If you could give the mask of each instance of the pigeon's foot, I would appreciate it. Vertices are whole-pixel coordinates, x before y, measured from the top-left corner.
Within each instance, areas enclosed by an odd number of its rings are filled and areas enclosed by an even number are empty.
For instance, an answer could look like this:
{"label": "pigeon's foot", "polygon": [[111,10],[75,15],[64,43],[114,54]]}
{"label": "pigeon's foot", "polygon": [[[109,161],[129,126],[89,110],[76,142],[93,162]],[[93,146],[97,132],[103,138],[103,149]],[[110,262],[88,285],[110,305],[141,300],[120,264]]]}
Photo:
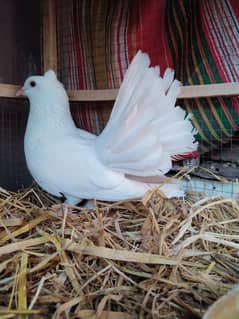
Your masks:
{"label": "pigeon's foot", "polygon": [[85,209],[91,210],[96,208],[94,201],[95,200],[86,200],[82,205],[82,207],[87,208]]}
{"label": "pigeon's foot", "polygon": [[95,208],[95,205],[94,200],[90,200],[78,198],[70,196],[65,196],[66,199],[64,203],[65,204],[73,206],[77,206],[76,205],[87,209],[90,210],[91,210]]}
{"label": "pigeon's foot", "polygon": [[81,198],[77,198],[72,196],[69,196],[64,194],[64,196],[66,199],[64,203],[70,205],[74,206],[80,203],[82,200]]}

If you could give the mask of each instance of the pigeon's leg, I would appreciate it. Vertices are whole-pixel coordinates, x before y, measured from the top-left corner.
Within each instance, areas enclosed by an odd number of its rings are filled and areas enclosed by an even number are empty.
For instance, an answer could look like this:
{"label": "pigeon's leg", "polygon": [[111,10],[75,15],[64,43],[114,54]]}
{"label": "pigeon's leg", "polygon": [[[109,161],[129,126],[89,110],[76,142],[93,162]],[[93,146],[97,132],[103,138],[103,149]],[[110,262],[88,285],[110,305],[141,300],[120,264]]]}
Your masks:
{"label": "pigeon's leg", "polygon": [[81,206],[88,209],[89,210],[94,209],[95,207],[94,201],[92,200],[86,200],[79,198],[71,196],[66,196],[64,195],[65,200],[64,203],[70,205],[74,206],[80,204],[81,202],[81,205],[79,206]]}
{"label": "pigeon's leg", "polygon": [[95,200],[87,200],[86,203],[83,204],[83,207],[89,209],[87,210],[91,210],[95,208],[96,207],[94,201]]}
{"label": "pigeon's leg", "polygon": [[82,200],[83,199],[67,195],[64,195],[66,199],[64,203],[69,205],[73,205],[74,206],[80,203]]}

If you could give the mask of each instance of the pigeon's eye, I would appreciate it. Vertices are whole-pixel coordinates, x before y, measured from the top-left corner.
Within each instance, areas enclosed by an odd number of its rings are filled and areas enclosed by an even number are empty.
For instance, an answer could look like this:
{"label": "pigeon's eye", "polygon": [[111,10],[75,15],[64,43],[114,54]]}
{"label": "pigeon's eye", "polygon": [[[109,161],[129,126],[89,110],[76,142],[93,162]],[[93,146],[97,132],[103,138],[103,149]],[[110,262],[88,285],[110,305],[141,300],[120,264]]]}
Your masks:
{"label": "pigeon's eye", "polygon": [[36,82],[35,81],[31,81],[30,84],[31,87],[35,87],[36,86]]}

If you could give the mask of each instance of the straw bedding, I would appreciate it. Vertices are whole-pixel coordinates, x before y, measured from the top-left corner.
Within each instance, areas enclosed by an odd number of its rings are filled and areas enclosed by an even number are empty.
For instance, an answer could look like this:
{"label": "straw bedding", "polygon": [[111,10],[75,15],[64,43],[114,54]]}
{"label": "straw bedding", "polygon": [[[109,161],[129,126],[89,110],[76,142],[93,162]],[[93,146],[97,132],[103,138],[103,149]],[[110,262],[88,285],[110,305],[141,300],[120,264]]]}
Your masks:
{"label": "straw bedding", "polygon": [[117,319],[148,318],[201,318],[208,306],[239,282],[239,207],[236,201],[220,197],[206,198],[200,193],[187,194],[184,200],[175,199],[171,200],[164,199],[157,190],[146,195],[142,202],[131,201],[110,204],[96,201],[96,208],[89,212],[86,208],[65,206],[38,189],[34,188],[17,193],[10,193],[1,189],[0,198],[0,318],[101,318]]}

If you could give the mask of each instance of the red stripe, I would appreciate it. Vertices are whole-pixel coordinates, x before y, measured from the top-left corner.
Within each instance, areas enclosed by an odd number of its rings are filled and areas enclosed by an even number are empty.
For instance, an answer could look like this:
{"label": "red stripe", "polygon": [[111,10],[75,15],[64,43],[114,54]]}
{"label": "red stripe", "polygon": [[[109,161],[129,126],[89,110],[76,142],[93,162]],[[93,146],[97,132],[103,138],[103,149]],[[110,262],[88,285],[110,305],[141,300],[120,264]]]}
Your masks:
{"label": "red stripe", "polygon": [[132,60],[137,51],[135,48],[136,42],[135,44],[136,32],[136,28],[139,23],[139,7],[136,2],[132,1],[131,1],[129,5],[129,17],[127,33],[127,37],[128,55],[128,62],[129,64]]}
{"label": "red stripe", "polygon": [[[121,34],[122,27],[123,23],[123,18],[122,20],[123,14],[123,12],[124,6],[121,6],[120,14],[119,19],[119,23],[116,25],[118,25],[117,30],[117,59],[119,71],[120,78],[122,81],[123,77],[123,70],[121,60],[121,41],[124,40],[124,34]],[[126,48],[122,48],[125,50],[126,50]]]}
{"label": "red stripe", "polygon": [[[227,32],[225,34],[230,41],[230,46],[234,49],[234,53],[236,51],[235,46],[234,47],[233,42],[230,37],[231,36],[232,38],[233,33],[231,29],[230,32],[228,32],[227,27],[231,26],[230,25],[230,22],[226,23],[225,21],[229,21],[228,17],[228,13],[229,12],[225,11],[224,6],[220,3],[221,10],[223,11],[223,16],[226,18],[222,19],[222,17],[220,20],[221,24],[224,28],[222,29],[220,33],[223,34],[225,29]],[[221,41],[221,42],[224,46],[224,48],[227,53],[227,57],[228,57],[230,61],[230,65],[234,72],[233,74],[236,75],[237,73],[237,71],[231,58],[231,54],[229,50],[228,51],[228,47],[225,43],[225,46],[224,43],[224,41]],[[217,6],[219,12],[219,16],[221,15],[219,5],[219,1],[215,1],[215,5]],[[231,80],[231,76],[230,78],[226,80],[229,81]],[[227,64],[225,63],[224,63],[225,65]]]}
{"label": "red stripe", "polygon": [[[230,76],[227,69],[224,64],[223,61],[220,50],[215,42],[215,36],[210,38],[210,34],[211,36],[213,32],[212,30],[212,26],[214,27],[215,33],[219,34],[220,32],[215,21],[209,2],[202,2],[205,3],[205,7],[202,4],[202,10],[201,15],[203,19],[205,26],[205,32],[204,32],[206,39],[207,37],[207,42],[211,51],[212,56],[214,57],[214,61],[217,65],[217,69],[220,74],[222,81],[227,81]],[[210,20],[206,19],[206,16],[203,11],[203,7],[205,8],[208,13],[209,15],[209,19]],[[222,68],[223,69],[225,73],[221,72]],[[214,55],[214,50],[217,54],[217,57],[215,53]],[[226,72],[227,76],[225,78],[225,74]]]}
{"label": "red stripe", "polygon": [[[239,116],[239,97],[231,97],[231,100],[233,104],[235,110],[238,116]],[[237,128],[238,130],[238,127]]]}
{"label": "red stripe", "polygon": [[[203,18],[202,22],[203,24],[203,28],[205,31],[204,33],[210,50],[213,57],[214,63],[216,64],[217,68],[218,71],[222,80],[222,82],[225,78],[224,73],[223,75],[221,71],[222,69],[222,58],[218,50],[216,45],[214,45],[214,41],[211,41],[211,37],[210,39],[209,36],[210,32],[207,30],[211,30],[211,28],[209,24],[209,22],[206,18],[204,13],[202,12],[201,11],[201,15]],[[226,116],[234,130],[237,130],[238,127],[231,116],[230,111],[229,113],[228,107],[225,103],[223,99],[219,97],[221,106]],[[206,68],[209,74],[210,80],[212,80],[212,82],[216,82],[212,72],[211,67],[208,63],[207,59],[204,53],[204,50],[200,50],[201,55],[203,56],[203,60],[206,65]],[[215,52],[217,52],[217,56],[216,57]],[[201,8],[203,11],[203,6]]]}
{"label": "red stripe", "polygon": [[238,0],[230,0],[229,2],[232,8],[237,21],[238,21],[239,17],[239,9]]}
{"label": "red stripe", "polygon": [[200,156],[200,153],[197,151],[193,151],[193,152],[186,154],[180,155],[180,154],[175,156],[176,160],[186,159],[190,159],[191,158]]}
{"label": "red stripe", "polygon": [[[152,65],[160,65],[160,68],[163,72],[169,65],[171,66],[173,65],[168,43],[166,39],[165,20],[166,4],[166,0],[156,0],[146,1],[142,0],[139,2],[140,10],[140,19],[139,24],[137,30],[137,48],[143,51],[148,53],[150,57]],[[154,27],[154,30],[151,28]]]}
{"label": "red stripe", "polygon": [[[239,29],[238,21],[239,17],[239,11],[237,16],[236,16],[234,11],[232,7],[231,8],[230,3],[228,3],[229,8],[230,7],[229,11],[231,12],[230,17],[227,14],[226,16],[228,23],[229,24],[226,24],[228,30],[227,31],[230,36],[235,40],[233,41],[231,41],[231,45],[232,45],[235,52],[235,54],[239,46],[239,40],[237,36],[239,32],[238,30],[236,31],[231,30],[230,28],[231,24],[235,26],[234,22],[230,23],[230,22],[232,18],[231,16],[233,16],[235,19],[237,23],[237,28]],[[220,5],[223,7],[224,13],[225,11],[223,5]],[[236,44],[236,46],[235,46],[233,42],[237,43]],[[237,7],[238,8],[239,8],[238,4]]]}
{"label": "red stripe", "polygon": [[[79,23],[81,22],[77,22],[80,20],[77,12],[74,13],[74,21],[73,40],[76,46],[76,55],[77,61],[76,66],[77,64],[78,78],[78,85],[79,85],[78,89],[86,89],[85,84],[84,77],[83,79],[84,69],[84,59],[82,56],[81,42],[82,42],[80,34],[80,30]],[[78,11],[81,8],[77,8]]]}

